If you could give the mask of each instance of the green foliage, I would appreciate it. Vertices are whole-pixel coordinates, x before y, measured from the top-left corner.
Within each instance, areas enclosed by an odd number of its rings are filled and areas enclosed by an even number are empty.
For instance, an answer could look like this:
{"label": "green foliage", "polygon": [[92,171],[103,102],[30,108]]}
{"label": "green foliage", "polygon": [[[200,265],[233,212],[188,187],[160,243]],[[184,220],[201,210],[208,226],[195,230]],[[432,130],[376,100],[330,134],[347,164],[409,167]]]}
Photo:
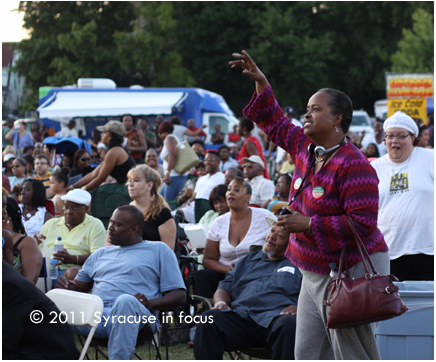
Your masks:
{"label": "green foliage", "polygon": [[392,70],[398,72],[434,72],[434,23],[432,14],[429,13],[422,9],[418,9],[412,14],[413,26],[411,30],[407,29],[403,29],[403,37],[398,44],[398,51],[393,54],[392,59]]}
{"label": "green foliage", "polygon": [[26,77],[26,85],[33,93],[33,102],[25,105],[26,109],[36,109],[38,88],[45,85],[58,86],[75,83],[78,77],[105,77],[113,79],[119,86],[140,85],[162,87],[183,87],[198,86],[221,94],[237,115],[241,115],[254,89],[253,83],[241,74],[241,69],[231,69],[228,65],[232,53],[246,49],[266,74],[282,107],[289,105],[302,112],[310,95],[321,87],[331,87],[343,90],[350,96],[356,108],[363,108],[372,113],[374,101],[385,97],[385,71],[433,71],[433,3],[409,1],[399,2],[380,1],[374,2],[177,2],[125,2],[109,1],[63,2],[40,1],[36,2],[20,2],[19,8],[24,14],[25,27],[31,31],[31,38],[20,43],[18,47],[22,54],[16,69]]}
{"label": "green foliage", "polygon": [[177,22],[173,16],[173,5],[169,2],[142,2],[137,5],[137,16],[141,17],[142,21],[138,20],[134,22],[134,32],[128,33],[117,31],[114,35],[115,43],[117,47],[118,60],[120,65],[123,70],[127,71],[132,69],[136,69],[136,75],[142,85],[157,87],[189,87],[194,85],[194,79],[191,75],[188,69],[182,66],[182,57],[174,48],[174,37],[177,30]]}

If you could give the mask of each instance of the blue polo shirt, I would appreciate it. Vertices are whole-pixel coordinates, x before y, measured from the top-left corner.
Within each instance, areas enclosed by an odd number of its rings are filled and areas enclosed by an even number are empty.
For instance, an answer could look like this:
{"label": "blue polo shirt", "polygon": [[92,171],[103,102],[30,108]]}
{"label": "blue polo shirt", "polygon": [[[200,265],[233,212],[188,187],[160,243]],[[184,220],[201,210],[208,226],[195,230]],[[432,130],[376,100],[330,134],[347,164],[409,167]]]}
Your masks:
{"label": "blue polo shirt", "polygon": [[223,289],[232,294],[232,301],[231,306],[233,311],[245,318],[250,318],[260,326],[267,328],[275,317],[279,316],[281,311],[290,305],[297,305],[301,285],[302,275],[298,269],[285,257],[278,260],[271,260],[261,251],[257,251],[249,254],[237,262],[233,270],[226,274],[226,278],[219,283],[218,289]]}
{"label": "blue polo shirt", "polygon": [[166,292],[177,289],[186,289],[174,252],[165,244],[161,242],[144,241],[130,246],[109,246],[98,249],[88,258],[76,277],[77,280],[84,282],[94,282],[92,293],[101,297],[105,307],[111,307],[117,298],[123,294],[133,295],[139,292],[145,295],[149,299],[160,298]]}

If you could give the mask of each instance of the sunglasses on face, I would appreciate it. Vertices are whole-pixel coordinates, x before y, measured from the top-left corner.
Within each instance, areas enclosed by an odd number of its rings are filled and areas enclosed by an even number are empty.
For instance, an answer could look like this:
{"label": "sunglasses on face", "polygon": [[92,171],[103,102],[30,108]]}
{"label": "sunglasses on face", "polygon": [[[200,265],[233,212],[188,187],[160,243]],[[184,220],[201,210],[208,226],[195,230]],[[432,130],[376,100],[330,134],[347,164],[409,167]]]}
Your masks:
{"label": "sunglasses on face", "polygon": [[81,158],[80,161],[84,162],[89,161],[90,161],[90,158]]}

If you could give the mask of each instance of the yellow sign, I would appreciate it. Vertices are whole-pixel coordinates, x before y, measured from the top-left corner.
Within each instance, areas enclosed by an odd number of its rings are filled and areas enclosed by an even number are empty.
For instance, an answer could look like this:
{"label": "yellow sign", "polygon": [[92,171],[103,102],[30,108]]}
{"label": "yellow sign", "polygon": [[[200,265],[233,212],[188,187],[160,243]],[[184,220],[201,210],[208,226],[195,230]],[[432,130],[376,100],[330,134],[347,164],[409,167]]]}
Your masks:
{"label": "yellow sign", "polygon": [[433,98],[434,94],[434,75],[431,73],[386,73],[387,95],[387,99],[415,98],[419,99],[424,98]]}
{"label": "yellow sign", "polygon": [[421,118],[424,122],[427,118],[426,99],[388,99],[388,112],[387,117],[391,116],[397,111],[401,111],[413,118]]}

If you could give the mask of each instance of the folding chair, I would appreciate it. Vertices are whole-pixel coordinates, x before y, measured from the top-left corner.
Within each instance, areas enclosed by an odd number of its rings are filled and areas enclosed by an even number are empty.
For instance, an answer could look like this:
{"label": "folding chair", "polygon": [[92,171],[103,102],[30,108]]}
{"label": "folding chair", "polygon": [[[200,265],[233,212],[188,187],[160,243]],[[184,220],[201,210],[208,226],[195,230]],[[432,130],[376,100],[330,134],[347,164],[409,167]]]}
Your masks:
{"label": "folding chair", "polygon": [[[156,339],[151,329],[151,327],[146,325],[139,331],[135,348],[136,347],[143,345],[147,340],[155,346],[156,354],[156,359],[162,360],[160,352],[160,348],[158,342],[159,339]],[[94,347],[95,353],[95,360],[99,360],[98,355],[101,354],[105,359],[109,359],[108,355],[105,354],[100,347],[108,347],[108,339],[102,338],[93,338],[90,344],[93,349]],[[135,352],[134,355],[138,360],[141,360],[140,356]],[[83,345],[80,335],[79,340]],[[168,350],[167,352],[167,360],[168,358]]]}
{"label": "folding chair", "polygon": [[103,312],[103,300],[98,296],[86,293],[76,292],[68,290],[58,289],[51,289],[46,295],[53,301],[60,311],[66,313],[67,322],[71,325],[76,326],[86,326],[91,327],[91,329],[84,345],[79,359],[83,360],[96,329],[98,325],[96,322],[95,314],[97,313],[101,316]]}

